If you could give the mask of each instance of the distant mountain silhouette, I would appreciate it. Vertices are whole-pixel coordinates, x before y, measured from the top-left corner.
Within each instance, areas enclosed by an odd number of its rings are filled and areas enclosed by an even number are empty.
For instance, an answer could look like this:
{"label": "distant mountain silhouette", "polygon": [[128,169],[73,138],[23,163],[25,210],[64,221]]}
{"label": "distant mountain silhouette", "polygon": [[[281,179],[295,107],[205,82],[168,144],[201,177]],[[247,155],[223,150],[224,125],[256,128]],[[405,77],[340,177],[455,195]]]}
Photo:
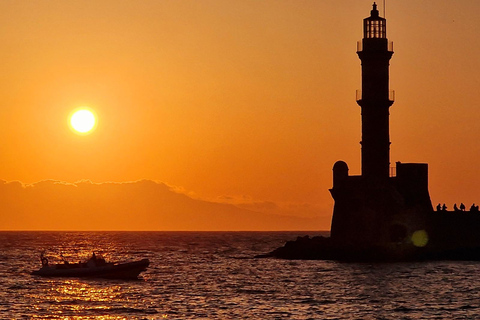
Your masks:
{"label": "distant mountain silhouette", "polygon": [[195,230],[199,231],[254,230],[315,230],[319,223],[317,219],[261,213],[232,205],[193,199],[184,194],[176,192],[166,184],[148,180],[117,183],[113,182],[103,183],[94,183],[90,181],[81,181],[73,184],[52,180],[46,180],[25,186],[19,181],[9,182],[0,180],[0,230]]}

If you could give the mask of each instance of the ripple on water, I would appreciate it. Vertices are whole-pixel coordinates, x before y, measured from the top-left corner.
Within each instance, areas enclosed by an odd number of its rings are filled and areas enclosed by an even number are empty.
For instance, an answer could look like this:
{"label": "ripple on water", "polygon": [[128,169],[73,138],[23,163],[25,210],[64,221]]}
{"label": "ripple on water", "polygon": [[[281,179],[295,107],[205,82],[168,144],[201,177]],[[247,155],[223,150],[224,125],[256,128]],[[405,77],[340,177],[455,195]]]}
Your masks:
{"label": "ripple on water", "polygon": [[[0,318],[57,319],[161,319],[165,316],[169,319],[352,319],[438,319],[447,316],[453,319],[469,319],[478,314],[480,297],[478,273],[480,264],[473,262],[446,262],[379,264],[341,264],[329,261],[289,261],[269,259],[247,259],[257,254],[267,252],[303,233],[175,233],[161,232],[139,233],[105,232],[20,232],[0,233],[0,309]],[[46,248],[51,248],[50,257],[60,259],[60,254],[71,260],[88,257],[92,251],[105,254],[110,260],[127,260],[131,258],[150,258],[151,265],[140,282],[67,279],[47,279],[31,276],[29,272],[39,267],[39,253]]]}

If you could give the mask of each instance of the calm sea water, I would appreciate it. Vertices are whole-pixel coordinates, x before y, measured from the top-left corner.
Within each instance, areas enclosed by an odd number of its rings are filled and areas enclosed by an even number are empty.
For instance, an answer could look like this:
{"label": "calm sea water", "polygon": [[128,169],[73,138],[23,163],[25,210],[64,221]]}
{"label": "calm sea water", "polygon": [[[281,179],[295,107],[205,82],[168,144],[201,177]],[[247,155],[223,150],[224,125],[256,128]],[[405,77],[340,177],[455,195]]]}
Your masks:
{"label": "calm sea water", "polygon": [[[473,319],[480,318],[480,262],[441,262],[378,264],[338,263],[330,261],[291,261],[271,259],[252,259],[254,255],[267,252],[301,235],[316,233],[287,232],[33,232],[0,232],[0,319]],[[109,260],[150,259],[151,265],[139,281],[65,279],[51,279],[31,276],[29,272],[40,267],[39,252],[47,248],[51,259],[62,256],[71,261],[88,258],[92,251],[102,253]]]}

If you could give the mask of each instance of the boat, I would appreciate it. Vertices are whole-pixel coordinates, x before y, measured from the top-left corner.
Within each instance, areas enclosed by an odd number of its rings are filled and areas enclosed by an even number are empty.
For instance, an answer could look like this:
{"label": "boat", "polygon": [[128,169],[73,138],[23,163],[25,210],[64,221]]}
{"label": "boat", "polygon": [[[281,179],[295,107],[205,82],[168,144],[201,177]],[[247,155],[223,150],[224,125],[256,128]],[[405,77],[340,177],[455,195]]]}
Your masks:
{"label": "boat", "polygon": [[148,259],[143,259],[130,262],[120,263],[106,262],[102,257],[96,257],[95,253],[86,262],[72,263],[65,261],[59,264],[49,264],[48,260],[43,253],[41,255],[42,267],[38,270],[32,272],[31,274],[44,277],[70,277],[93,278],[122,279],[138,279],[139,274],[147,269],[150,263]]}

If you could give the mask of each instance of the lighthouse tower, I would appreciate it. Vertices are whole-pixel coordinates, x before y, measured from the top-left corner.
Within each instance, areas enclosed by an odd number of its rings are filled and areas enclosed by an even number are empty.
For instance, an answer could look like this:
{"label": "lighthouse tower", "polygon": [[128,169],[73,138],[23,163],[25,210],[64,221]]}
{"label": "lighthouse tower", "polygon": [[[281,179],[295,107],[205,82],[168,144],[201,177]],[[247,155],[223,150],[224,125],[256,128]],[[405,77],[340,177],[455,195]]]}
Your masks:
{"label": "lighthouse tower", "polygon": [[389,62],[393,53],[392,46],[386,36],[386,19],[380,16],[375,2],[371,11],[371,16],[364,19],[363,24],[363,39],[357,45],[357,53],[361,61],[362,71],[362,90],[357,92],[357,103],[361,106],[362,122],[362,139],[361,143],[362,157],[362,177],[376,181],[385,181],[389,178],[390,164],[389,108],[393,103],[393,97],[389,90]]}
{"label": "lighthouse tower", "polygon": [[335,202],[331,228],[331,237],[336,244],[345,244],[353,248],[364,246],[387,246],[401,243],[407,246],[411,245],[410,239],[413,232],[426,228],[427,215],[433,211],[428,191],[428,165],[421,163],[396,163],[396,176],[390,176],[389,108],[393,103],[393,95],[389,90],[389,63],[394,51],[386,36],[386,19],[380,16],[375,2],[369,16],[363,20],[363,39],[357,44],[357,53],[361,61],[362,73],[362,90],[357,92],[357,103],[361,107],[362,129],[361,152],[362,156],[361,163],[362,171],[360,176],[349,175],[348,165],[343,161],[337,161],[333,167],[333,187],[330,191]]}

